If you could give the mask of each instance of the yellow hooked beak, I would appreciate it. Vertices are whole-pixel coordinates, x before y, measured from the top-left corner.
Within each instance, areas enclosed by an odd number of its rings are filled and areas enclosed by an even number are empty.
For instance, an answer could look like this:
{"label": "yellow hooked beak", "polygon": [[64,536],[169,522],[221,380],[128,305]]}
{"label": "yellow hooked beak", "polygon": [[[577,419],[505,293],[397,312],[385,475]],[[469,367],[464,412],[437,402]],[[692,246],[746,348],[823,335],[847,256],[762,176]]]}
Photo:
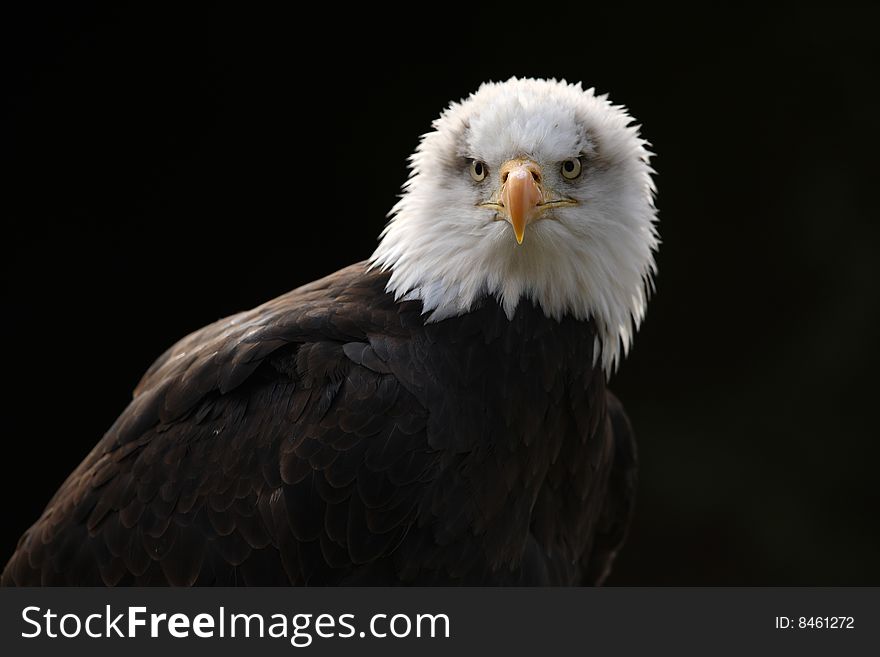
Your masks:
{"label": "yellow hooked beak", "polygon": [[494,210],[512,225],[517,244],[522,244],[524,238],[526,226],[536,220],[543,211],[550,208],[576,204],[572,199],[553,199],[554,195],[544,186],[542,169],[538,164],[528,158],[520,158],[506,161],[500,169],[500,185],[496,200],[480,204],[481,207]]}
{"label": "yellow hooked beak", "polygon": [[526,225],[532,220],[537,213],[537,208],[544,198],[544,192],[541,186],[542,173],[538,165],[528,160],[513,160],[504,164],[501,171],[502,185],[500,199],[505,210],[508,220],[511,224],[518,244],[522,244]]}

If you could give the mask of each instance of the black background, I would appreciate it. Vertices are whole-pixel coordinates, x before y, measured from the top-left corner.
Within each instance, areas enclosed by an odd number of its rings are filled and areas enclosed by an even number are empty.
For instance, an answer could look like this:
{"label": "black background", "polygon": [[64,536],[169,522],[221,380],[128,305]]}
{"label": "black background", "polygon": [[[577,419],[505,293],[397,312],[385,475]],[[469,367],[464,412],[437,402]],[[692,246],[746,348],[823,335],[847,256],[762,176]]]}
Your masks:
{"label": "black background", "polygon": [[715,9],[710,13],[566,3],[492,6],[486,3],[431,3],[429,17],[372,6],[357,10],[334,6],[313,17],[251,5],[160,10],[153,4],[107,8],[71,3],[2,17],[2,100],[3,330],[2,523],[0,562],[10,556],[17,538],[125,405],[140,375],[157,355],[183,334],[369,256],[406,174],[405,160],[446,102],[473,92],[482,80],[528,75],[582,80],[629,107],[656,150],[662,239],[657,290],[634,349],[612,382],[635,424],[642,458],[639,504],[633,530],[609,584],[880,585],[876,405],[878,361],[877,217],[878,11],[835,4],[822,8]]}

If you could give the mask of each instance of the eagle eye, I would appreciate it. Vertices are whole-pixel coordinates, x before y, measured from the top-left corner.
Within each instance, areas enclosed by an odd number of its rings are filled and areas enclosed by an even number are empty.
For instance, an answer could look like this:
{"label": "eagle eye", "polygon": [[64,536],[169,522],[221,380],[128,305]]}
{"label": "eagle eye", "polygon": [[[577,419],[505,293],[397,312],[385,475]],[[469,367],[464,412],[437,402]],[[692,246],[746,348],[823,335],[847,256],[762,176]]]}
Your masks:
{"label": "eagle eye", "polygon": [[487,169],[486,165],[482,162],[478,160],[472,160],[470,168],[470,174],[474,181],[480,182],[480,181],[484,180],[487,174]]}
{"label": "eagle eye", "polygon": [[573,158],[564,161],[561,166],[562,175],[567,179],[575,179],[580,175],[582,167],[581,162],[579,158]]}

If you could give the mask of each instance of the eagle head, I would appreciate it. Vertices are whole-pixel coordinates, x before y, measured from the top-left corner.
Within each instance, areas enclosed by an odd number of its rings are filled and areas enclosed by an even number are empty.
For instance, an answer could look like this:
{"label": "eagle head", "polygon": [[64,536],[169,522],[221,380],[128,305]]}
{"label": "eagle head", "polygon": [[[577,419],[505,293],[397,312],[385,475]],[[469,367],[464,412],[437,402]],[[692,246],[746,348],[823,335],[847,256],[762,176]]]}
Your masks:
{"label": "eagle head", "polygon": [[563,81],[513,78],[503,83],[486,83],[466,99],[450,105],[433,124],[410,159],[410,174],[371,260],[372,266],[391,271],[387,289],[399,299],[421,299],[427,321],[438,321],[469,312],[485,296],[494,296],[510,318],[524,298],[557,320],[567,315],[595,322],[597,330],[596,354],[607,373],[613,370],[643,318],[655,268],[654,254],[659,244],[650,153],[626,109],[589,89]]}

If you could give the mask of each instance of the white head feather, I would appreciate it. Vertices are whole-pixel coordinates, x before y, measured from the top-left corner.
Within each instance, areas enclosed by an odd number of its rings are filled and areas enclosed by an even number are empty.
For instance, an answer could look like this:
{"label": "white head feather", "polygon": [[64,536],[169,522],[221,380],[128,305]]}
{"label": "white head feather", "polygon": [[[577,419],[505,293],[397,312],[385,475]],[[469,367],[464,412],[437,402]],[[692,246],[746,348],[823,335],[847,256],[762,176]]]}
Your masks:
{"label": "white head feather", "polygon": [[[597,354],[608,374],[616,367],[622,349],[625,354],[644,315],[655,269],[654,254],[658,245],[650,154],[626,110],[589,90],[562,81],[513,78],[503,83],[488,83],[462,102],[452,103],[433,124],[410,159],[411,175],[371,258],[372,266],[392,270],[387,289],[399,299],[420,299],[429,322],[467,313],[485,295],[494,295],[510,319],[521,299],[530,299],[549,317],[560,319],[566,315],[595,321],[598,334]],[[549,209],[548,218],[529,225],[522,245],[516,243],[511,225],[477,204],[486,200],[488,187],[471,179],[470,166],[474,159],[484,162],[491,176],[505,161],[526,156],[541,166],[548,184],[563,189],[578,205]],[[584,164],[581,175],[573,180],[562,179],[560,163],[578,156]]]}

